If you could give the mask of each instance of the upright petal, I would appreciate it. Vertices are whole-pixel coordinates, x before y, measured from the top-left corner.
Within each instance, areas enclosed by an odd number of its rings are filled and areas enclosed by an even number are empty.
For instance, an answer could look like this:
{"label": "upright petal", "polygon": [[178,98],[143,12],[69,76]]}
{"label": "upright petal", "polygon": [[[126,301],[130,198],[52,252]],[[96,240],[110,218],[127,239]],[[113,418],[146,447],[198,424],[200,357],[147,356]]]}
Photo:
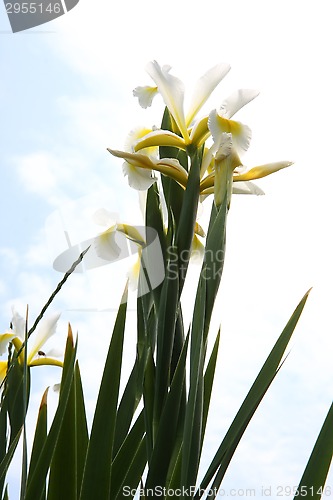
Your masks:
{"label": "upright petal", "polygon": [[191,104],[186,118],[186,123],[188,127],[198,112],[202,107],[209,97],[213,91],[226,75],[230,70],[230,66],[227,64],[218,64],[206,72],[198,81],[195,88]]}
{"label": "upright petal", "polygon": [[11,320],[13,332],[23,341],[25,337],[25,328],[26,322],[24,318],[13,308],[12,311],[12,320]]}
{"label": "upright petal", "polygon": [[257,90],[249,89],[239,89],[233,93],[226,99],[223,102],[218,112],[219,115],[229,119],[238,111],[260,94]]}
{"label": "upright petal", "polygon": [[[33,339],[33,347],[29,350],[28,361],[28,365],[38,352],[43,346],[50,337],[55,333],[58,320],[59,320],[60,314],[53,314],[47,318],[42,320],[39,327],[38,331]],[[29,338],[28,345],[31,341]]]}
{"label": "upright petal", "polygon": [[184,85],[179,79],[169,73],[169,67],[162,67],[155,61],[148,63],[146,70],[156,84],[159,92],[162,96],[166,106],[173,117],[185,141],[189,143],[189,137],[186,125],[183,106],[184,102]]}

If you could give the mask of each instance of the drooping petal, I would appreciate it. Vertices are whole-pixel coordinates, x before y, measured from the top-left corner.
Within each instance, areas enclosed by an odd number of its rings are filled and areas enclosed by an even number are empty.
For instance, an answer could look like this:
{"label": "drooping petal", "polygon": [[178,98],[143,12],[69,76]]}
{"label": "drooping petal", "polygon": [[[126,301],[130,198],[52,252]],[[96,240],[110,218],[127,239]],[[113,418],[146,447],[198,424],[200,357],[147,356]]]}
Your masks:
{"label": "drooping petal", "polygon": [[141,107],[145,109],[151,106],[152,104],[153,98],[157,95],[158,91],[158,87],[144,86],[137,86],[133,91],[133,95],[138,98],[139,103]]}
{"label": "drooping petal", "polygon": [[275,162],[254,167],[246,172],[244,173],[234,175],[234,181],[248,181],[261,178],[269,175],[287,167],[291,166],[294,162],[286,161],[279,162]]}
{"label": "drooping petal", "polygon": [[188,174],[186,170],[182,166],[177,159],[173,158],[164,158],[156,162],[155,169],[177,181],[178,183],[184,187],[186,187],[187,182],[188,178]]}
{"label": "drooping petal", "polygon": [[34,360],[33,358],[29,364],[30,367],[36,366],[49,365],[54,366],[63,367],[63,363],[61,360],[54,358],[46,356],[41,356],[43,357],[35,357]]}
{"label": "drooping petal", "polygon": [[12,320],[11,320],[13,332],[23,341],[25,337],[25,333],[26,321],[13,307],[12,312]]}
{"label": "drooping petal", "polygon": [[160,146],[171,146],[186,150],[186,145],[184,139],[176,134],[170,131],[159,129],[147,134],[140,139],[138,139],[134,145],[134,151],[137,152],[145,148],[150,148]]}
{"label": "drooping petal", "polygon": [[226,75],[230,70],[230,66],[227,64],[218,64],[206,72],[198,81],[195,88],[191,104],[186,118],[186,123],[188,127],[198,112],[202,107],[209,97],[213,91]]}
{"label": "drooping petal", "polygon": [[200,191],[201,193],[205,191],[205,190],[214,186],[215,176],[215,172],[212,172],[212,173],[203,178],[201,182],[200,183]]}
{"label": "drooping petal", "polygon": [[11,342],[14,337],[16,336],[14,332],[10,331],[12,332],[7,332],[3,334],[0,335],[0,355],[4,354],[7,350],[9,342]]}
{"label": "drooping petal", "polygon": [[154,168],[154,164],[151,158],[148,156],[144,154],[138,153],[133,153],[125,151],[113,150],[109,148],[107,148],[107,149],[112,155],[125,160],[130,164],[136,167],[139,167],[144,169],[153,170]]}
{"label": "drooping petal", "polygon": [[239,182],[234,182],[232,188],[232,193],[235,194],[240,194],[259,195],[265,195],[264,191],[255,184],[249,181],[241,181]]}
{"label": "drooping petal", "polygon": [[121,248],[119,246],[116,241],[116,237],[117,225],[111,227],[99,235],[94,239],[94,246],[96,253],[100,258],[110,262],[117,260],[121,252]]}
{"label": "drooping petal", "polygon": [[154,177],[151,170],[143,169],[145,168],[136,167],[126,161],[123,165],[123,171],[124,175],[128,177],[128,182],[130,187],[139,191],[146,191],[156,181],[156,177]]}
{"label": "drooping petal", "polygon": [[[28,366],[30,362],[42,348],[49,338],[55,333],[58,321],[60,317],[60,314],[54,314],[44,319],[41,322],[38,330],[34,337],[34,338],[29,339],[28,344],[28,352],[29,350],[28,359]],[[33,342],[33,346],[29,349],[29,343]]]}
{"label": "drooping petal", "polygon": [[249,147],[251,139],[251,130],[248,126],[241,123],[237,121],[227,119],[219,115],[215,109],[209,115],[208,125],[214,141],[215,143],[219,143],[219,138],[222,133],[232,133],[233,145],[238,153],[239,154],[244,153]]}
{"label": "drooping petal", "polygon": [[189,137],[186,125],[183,106],[184,100],[184,87],[183,82],[169,73],[170,67],[161,67],[156,61],[152,61],[147,65],[146,69],[148,73],[154,81],[158,88],[159,93],[162,95],[164,102],[175,121],[186,143],[189,143]]}
{"label": "drooping petal", "polygon": [[[141,169],[147,169],[148,171],[155,170],[160,172],[173,178],[182,185],[186,187],[187,177],[188,175],[186,171],[180,164],[178,160],[173,158],[164,158],[160,160],[157,160],[150,158],[146,155],[138,153],[131,153],[108,149],[109,152],[115,156],[123,158],[127,161],[123,167],[124,174],[128,176],[131,187],[134,187],[139,190],[143,179],[138,179],[138,175],[146,177],[142,172],[138,171],[138,166]],[[156,179],[151,182],[152,179],[147,177],[143,180],[153,183]],[[134,169],[130,167],[134,167]]]}
{"label": "drooping petal", "polygon": [[249,89],[239,89],[233,93],[227,98],[222,103],[218,112],[219,115],[229,119],[244,106],[247,104],[260,94],[257,90]]}

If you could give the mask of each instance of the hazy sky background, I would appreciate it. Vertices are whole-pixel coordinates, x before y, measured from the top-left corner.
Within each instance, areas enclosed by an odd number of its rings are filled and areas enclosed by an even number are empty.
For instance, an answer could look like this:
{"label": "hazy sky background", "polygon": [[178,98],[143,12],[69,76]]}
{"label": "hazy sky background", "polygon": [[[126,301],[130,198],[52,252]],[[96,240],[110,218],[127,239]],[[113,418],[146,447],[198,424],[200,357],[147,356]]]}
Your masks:
{"label": "hazy sky background", "polygon": [[[294,160],[294,166],[256,183],[267,193],[261,197],[233,196],[228,225],[226,266],[212,336],[221,323],[222,335],[215,390],[204,461],[207,465],[261,366],[296,305],[307,290],[314,286],[293,340],[291,353],[245,434],[225,478],[223,488],[255,488],[259,499],[262,487],[271,486],[273,499],[278,486],[297,486],[332,399],[332,209],[332,52],[331,6],[329,1],[299,2],[252,0],[217,1],[119,2],[81,0],[73,10],[59,19],[26,32],[11,34],[4,6],[0,5],[0,92],[1,128],[0,307],[1,332],[9,325],[12,304],[23,314],[28,303],[32,322],[62,276],[51,268],[54,257],[66,247],[62,230],[51,225],[61,210],[64,224],[74,242],[95,235],[89,212],[103,206],[120,217],[123,222],[141,224],[137,193],[129,188],[122,174],[121,161],[111,157],[105,148],[121,149],[129,130],[138,125],[159,125],[163,108],[161,100],[148,111],[141,110],[131,93],[134,87],[151,83],[144,69],[147,62],[153,59],[173,67],[173,73],[184,81],[188,89],[210,66],[227,61],[233,68],[211,97],[206,110],[216,107],[237,88],[259,88],[260,95],[236,116],[252,128],[253,141],[244,161],[248,166],[279,160]],[[53,344],[64,345],[68,320],[79,334],[79,355],[90,418],[113,325],[114,312],[97,309],[116,309],[125,277],[124,268],[110,267],[71,277],[49,312],[63,312]],[[32,413],[30,419],[32,427],[44,387],[59,381],[60,370],[39,368],[33,371],[34,387],[31,401]],[[127,343],[128,361],[133,350],[133,334],[129,329]],[[326,484],[333,486],[332,472]],[[11,476],[18,472],[16,463]]]}

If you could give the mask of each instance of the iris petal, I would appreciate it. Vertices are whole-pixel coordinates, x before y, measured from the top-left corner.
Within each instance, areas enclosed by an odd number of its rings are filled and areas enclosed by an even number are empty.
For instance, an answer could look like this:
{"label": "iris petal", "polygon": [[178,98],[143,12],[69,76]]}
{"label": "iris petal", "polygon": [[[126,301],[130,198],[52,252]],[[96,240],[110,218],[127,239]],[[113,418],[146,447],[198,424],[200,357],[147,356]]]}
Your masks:
{"label": "iris petal", "polygon": [[196,115],[210,96],[213,91],[230,70],[230,66],[227,64],[218,64],[206,72],[198,81],[195,88],[193,97],[186,119],[186,123],[188,127]]}

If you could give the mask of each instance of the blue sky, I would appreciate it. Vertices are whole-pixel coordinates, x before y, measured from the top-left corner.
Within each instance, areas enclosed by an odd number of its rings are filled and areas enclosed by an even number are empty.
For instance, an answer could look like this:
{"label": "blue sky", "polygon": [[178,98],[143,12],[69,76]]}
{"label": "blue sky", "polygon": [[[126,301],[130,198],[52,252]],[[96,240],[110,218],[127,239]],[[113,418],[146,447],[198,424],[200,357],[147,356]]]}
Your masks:
{"label": "blue sky", "polygon": [[[331,229],[332,207],[331,128],[333,79],[330,68],[332,40],[328,1],[302,2],[302,8],[285,0],[267,3],[262,0],[229,2],[209,0],[204,3],[171,1],[162,13],[151,0],[144,4],[132,1],[114,4],[101,0],[97,7],[87,0],[82,0],[70,13],[38,29],[11,35],[4,8],[0,5],[0,82],[1,136],[0,161],[1,182],[0,257],[0,318],[2,331],[9,325],[12,304],[22,311],[28,302],[33,319],[62,276],[52,270],[52,259],[64,234],[50,233],[50,215],[60,209],[74,238],[84,238],[88,226],[79,210],[72,212],[70,207],[102,205],[128,222],[140,223],[137,194],[128,187],[121,171],[121,163],[105,152],[107,147],[121,148],[129,130],[139,124],[159,124],[162,102],[147,111],[140,110],[132,95],[133,87],[150,83],[143,67],[151,59],[173,66],[175,72],[189,87],[206,69],[219,62],[229,62],[232,69],[209,102],[215,107],[236,88],[259,88],[260,96],[239,114],[239,119],[252,127],[253,139],[247,159],[249,165],[280,160],[294,160],[296,165],[260,182],[266,197],[234,197],[229,218],[226,265],[218,312],[215,316],[216,327],[222,323],[222,344],[208,448],[210,452],[231,420],[270,349],[299,300],[309,287],[314,287],[295,335],[291,355],[249,428],[226,478],[225,487],[253,487],[297,484],[332,397],[332,294]],[[104,273],[72,277],[52,308],[62,312],[58,338],[63,341],[68,320],[80,336],[80,356],[90,415],[112,324],[113,312],[86,311],[103,306],[117,307],[122,273],[112,266]],[[37,406],[45,385],[58,382],[58,374],[53,370],[36,374],[36,390],[32,400]]]}

